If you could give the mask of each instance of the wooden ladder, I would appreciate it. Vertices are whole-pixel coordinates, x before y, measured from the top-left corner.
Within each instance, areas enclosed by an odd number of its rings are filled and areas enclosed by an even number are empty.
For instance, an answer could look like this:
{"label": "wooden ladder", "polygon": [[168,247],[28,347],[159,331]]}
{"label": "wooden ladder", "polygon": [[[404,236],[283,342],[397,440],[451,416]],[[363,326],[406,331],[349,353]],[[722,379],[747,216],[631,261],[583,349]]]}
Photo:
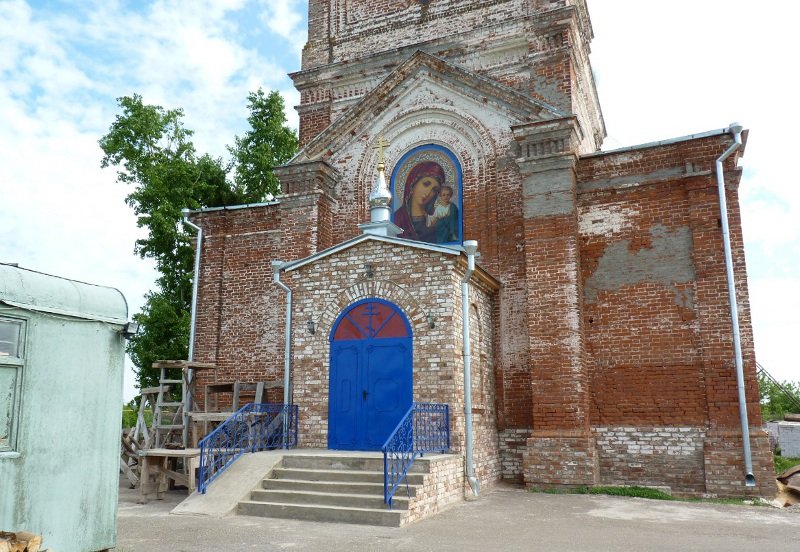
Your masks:
{"label": "wooden ladder", "polygon": [[[204,363],[179,360],[160,360],[153,363],[153,367],[160,370],[159,378],[158,393],[154,410],[153,425],[153,448],[161,448],[167,446],[180,446],[185,448],[188,444],[189,415],[195,408],[196,404],[192,371],[200,369],[215,369],[216,365],[212,363]],[[175,398],[180,390],[180,399]]]}
{"label": "wooden ladder", "polygon": [[[182,437],[185,424],[183,415],[184,411],[185,382],[182,368],[166,365],[166,361],[156,361],[152,367],[160,369],[159,381],[157,397],[154,409],[153,424],[153,448],[161,448],[167,445],[184,445]],[[175,400],[176,389],[180,391],[181,400]],[[180,369],[180,377],[176,378],[173,373]]]}

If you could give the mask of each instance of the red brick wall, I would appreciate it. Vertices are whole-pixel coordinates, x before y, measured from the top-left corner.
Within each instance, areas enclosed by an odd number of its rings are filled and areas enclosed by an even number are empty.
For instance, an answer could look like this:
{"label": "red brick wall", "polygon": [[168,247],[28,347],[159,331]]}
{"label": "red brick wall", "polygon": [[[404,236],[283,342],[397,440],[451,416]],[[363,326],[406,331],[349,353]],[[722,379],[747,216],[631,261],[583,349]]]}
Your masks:
{"label": "red brick wall", "polygon": [[[327,204],[318,191],[307,194],[281,198],[280,203],[257,207],[213,210],[194,215],[194,222],[202,227],[204,232],[198,299],[195,347],[195,361],[217,363],[216,371],[200,371],[197,375],[198,401],[203,404],[203,385],[212,382],[282,380],[284,351],[283,338],[286,294],[273,283],[271,262],[277,260],[286,261],[309,255],[316,251],[319,234],[327,231],[317,229],[317,203]],[[279,391],[273,391],[269,398],[282,400]]]}
{"label": "red brick wall", "polygon": [[[268,286],[271,276],[270,261],[279,257],[280,233],[279,206],[267,206],[233,211],[217,210],[196,215],[194,220],[204,231],[198,299],[195,360],[217,363],[216,378],[220,381],[265,379],[275,379],[280,367],[278,344],[271,337],[272,333],[279,330],[282,297]],[[214,376],[206,370],[197,374],[200,387]]]}
{"label": "red brick wall", "polygon": [[[632,421],[645,424],[704,423],[708,418],[722,425],[736,425],[739,419],[733,370],[708,376],[708,365],[732,363],[731,333],[715,178],[710,172],[685,173],[686,159],[701,167],[710,167],[728,141],[717,137],[627,153],[600,155],[582,159],[580,166],[581,192],[579,196],[582,221],[581,260],[585,292],[584,317],[586,321],[587,347],[591,355],[593,394],[592,420],[601,425]],[[734,190],[730,192],[732,240],[740,294],[744,348],[749,367],[751,386],[755,383],[745,266]],[[752,409],[752,423],[760,424],[757,407]],[[706,413],[706,385],[713,389]],[[753,402],[757,404],[757,388],[751,387]],[[637,186],[626,185],[624,179],[635,179]],[[728,172],[733,172],[732,161],[728,163]]]}
{"label": "red brick wall", "polygon": [[[581,260],[584,288],[584,317],[591,376],[591,418],[599,445],[601,482],[624,483],[661,480],[684,492],[703,490],[724,493],[744,493],[742,449],[731,450],[707,429],[740,435],[738,401],[727,290],[714,161],[732,143],[729,135],[719,135],[654,147],[585,157],[579,164],[579,199],[581,222]],[[768,455],[764,455],[757,429],[761,422],[736,186],[738,175],[733,157],[727,161],[729,217],[738,295],[749,419],[753,434],[755,471],[767,475]],[[759,477],[760,491],[769,494],[771,476]],[[720,469],[720,463],[733,466],[733,472]],[[737,479],[723,481],[722,472]]]}

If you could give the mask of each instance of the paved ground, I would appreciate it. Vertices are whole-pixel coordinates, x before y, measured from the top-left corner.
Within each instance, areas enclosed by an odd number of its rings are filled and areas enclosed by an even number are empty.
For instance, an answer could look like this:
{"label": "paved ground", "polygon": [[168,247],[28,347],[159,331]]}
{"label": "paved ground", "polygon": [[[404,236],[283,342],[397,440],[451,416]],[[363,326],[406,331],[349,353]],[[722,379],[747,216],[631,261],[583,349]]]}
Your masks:
{"label": "paved ground", "polygon": [[586,551],[740,551],[797,552],[800,548],[800,512],[761,507],[682,503],[602,496],[537,494],[504,485],[485,492],[479,501],[459,504],[432,518],[399,529],[293,521],[235,516],[219,519],[206,517],[169,515],[169,511],[185,497],[185,492],[172,491],[164,501],[152,501],[146,505],[136,505],[136,493],[123,485],[120,489],[117,552],[199,551],[204,550],[244,551],[304,550],[337,551],[463,551],[467,550]]}

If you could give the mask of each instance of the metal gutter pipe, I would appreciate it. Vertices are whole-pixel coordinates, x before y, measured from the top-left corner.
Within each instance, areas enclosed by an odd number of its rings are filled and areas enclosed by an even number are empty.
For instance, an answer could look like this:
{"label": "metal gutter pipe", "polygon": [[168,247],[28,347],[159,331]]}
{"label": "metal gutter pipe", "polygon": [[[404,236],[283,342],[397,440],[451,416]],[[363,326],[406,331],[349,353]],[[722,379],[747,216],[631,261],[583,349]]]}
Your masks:
{"label": "metal gutter pipe", "polygon": [[[193,362],[195,336],[196,332],[196,313],[198,290],[198,284],[203,238],[203,231],[201,227],[191,222],[188,217],[191,212],[189,208],[185,208],[181,210],[183,217],[183,223],[197,231],[197,243],[195,254],[193,284],[191,308],[190,330],[190,334],[188,350],[188,361]],[[193,369],[187,370],[187,385],[183,385],[182,398],[184,406],[183,417],[184,418],[182,440],[184,447],[188,446],[188,425],[189,410],[192,400],[191,391],[188,384],[192,383],[193,377]]]}
{"label": "metal gutter pipe", "polygon": [[743,372],[743,363],[738,315],[738,307],[736,295],[728,218],[728,213],[724,182],[723,161],[742,146],[742,125],[733,122],[728,129],[733,134],[734,142],[716,161],[716,170],[722,230],[731,318],[732,323],[739,406],[743,443],[745,467],[745,487],[754,487],[756,483],[752,468],[752,464],[750,440]]}
{"label": "metal gutter pipe", "polygon": [[[280,280],[280,272],[284,263],[276,260],[271,262],[271,266],[273,270],[273,280],[275,284],[287,294],[286,305],[285,338],[284,367],[284,395],[283,399],[284,409],[286,409],[290,403],[290,389],[291,379],[290,375],[291,347],[292,311],[292,290]],[[287,448],[287,432],[285,429],[288,425],[288,413],[284,410],[284,431],[283,448]]]}
{"label": "metal gutter pipe", "polygon": [[466,473],[467,480],[475,497],[479,496],[479,482],[474,473],[473,452],[473,439],[472,416],[470,335],[469,312],[469,281],[475,269],[475,256],[479,242],[472,240],[463,241],[463,249],[467,255],[467,268],[462,283],[462,314],[463,336],[464,378],[465,439]]}

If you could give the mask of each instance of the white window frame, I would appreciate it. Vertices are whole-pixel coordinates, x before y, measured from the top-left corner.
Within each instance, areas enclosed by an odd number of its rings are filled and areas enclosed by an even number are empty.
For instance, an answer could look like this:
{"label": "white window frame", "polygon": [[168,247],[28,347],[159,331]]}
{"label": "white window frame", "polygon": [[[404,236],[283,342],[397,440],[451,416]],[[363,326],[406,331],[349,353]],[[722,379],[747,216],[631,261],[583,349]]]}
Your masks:
{"label": "white window frame", "polygon": [[0,454],[7,453],[14,453],[17,449],[17,437],[19,430],[19,424],[22,398],[21,394],[24,364],[27,322],[25,319],[15,318],[4,316],[0,316],[0,323],[7,323],[14,324],[19,326],[19,340],[17,344],[17,356],[0,356],[0,370],[15,370],[14,387],[11,393],[12,407],[11,405],[10,427],[7,442],[0,442]]}

